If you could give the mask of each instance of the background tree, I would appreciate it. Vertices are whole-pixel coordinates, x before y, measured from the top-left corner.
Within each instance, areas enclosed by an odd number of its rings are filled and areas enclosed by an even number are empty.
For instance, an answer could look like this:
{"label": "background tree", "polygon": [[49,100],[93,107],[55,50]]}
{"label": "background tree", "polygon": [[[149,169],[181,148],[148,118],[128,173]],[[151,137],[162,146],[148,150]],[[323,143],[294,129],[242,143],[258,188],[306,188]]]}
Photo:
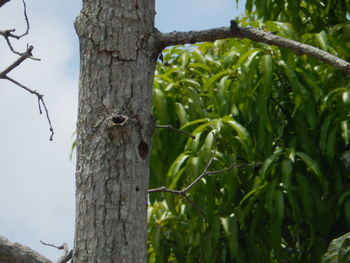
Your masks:
{"label": "background tree", "polygon": [[[215,150],[215,158],[212,167],[219,170],[237,162],[235,169],[219,175],[208,176],[190,192],[189,197],[198,207],[197,211],[186,199],[168,194],[150,195],[151,205],[149,212],[149,262],[319,262],[331,240],[348,231],[349,219],[348,211],[349,179],[349,78],[340,72],[309,57],[300,57],[285,49],[268,46],[264,44],[230,39],[186,47],[175,47],[164,51],[164,63],[158,63],[155,78],[154,103],[155,114],[161,124],[172,124],[196,136],[195,140],[168,130],[156,130],[153,141],[150,184],[152,188],[163,185],[171,189],[182,189],[199,176],[211,157],[211,151]],[[349,9],[318,9],[318,5],[330,6],[332,1],[312,3],[300,1],[300,5],[292,7],[282,1],[270,1],[271,6],[261,6],[261,2],[257,1],[256,11],[241,19],[241,24],[256,27],[318,47],[344,59],[349,60],[349,26],[345,17]],[[263,162],[261,169],[246,166]],[[247,11],[252,10],[252,1],[247,1]],[[165,156],[161,150],[165,149],[174,149]],[[308,20],[307,14],[312,11],[317,14]],[[349,6],[347,2],[338,1],[337,5]],[[209,221],[203,222],[202,210]],[[266,23],[258,20],[256,16],[266,19]],[[267,21],[272,18],[286,22]],[[277,5],[284,7],[277,13]],[[324,30],[320,32],[316,30],[321,25]],[[330,20],[339,22],[333,25]]]}

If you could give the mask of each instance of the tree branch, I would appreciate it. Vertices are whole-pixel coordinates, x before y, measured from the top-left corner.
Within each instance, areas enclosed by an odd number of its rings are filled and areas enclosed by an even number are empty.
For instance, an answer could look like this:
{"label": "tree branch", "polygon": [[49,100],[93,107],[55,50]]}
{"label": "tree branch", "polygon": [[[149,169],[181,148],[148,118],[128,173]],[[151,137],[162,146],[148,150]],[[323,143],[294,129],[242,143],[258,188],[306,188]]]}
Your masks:
{"label": "tree branch", "polygon": [[163,186],[157,188],[149,189],[148,191],[149,195],[151,193],[156,193],[165,192],[178,195],[181,195],[187,198],[188,198],[186,194],[189,190],[195,186],[198,182],[206,176],[209,175],[218,174],[226,172],[232,170],[233,168],[254,167],[260,167],[262,163],[246,164],[239,164],[235,163],[231,164],[228,168],[222,169],[222,170],[208,171],[214,159],[215,155],[215,151],[213,151],[207,163],[205,168],[199,176],[188,185],[188,186],[181,190],[173,190]]}
{"label": "tree branch", "polygon": [[0,7],[1,7],[6,3],[10,1],[11,0],[0,0]]}
{"label": "tree branch", "polygon": [[0,236],[0,262],[8,263],[12,262],[19,263],[53,263],[53,262],[26,246],[24,246],[18,243],[14,243],[8,240],[4,237]]}
{"label": "tree branch", "polygon": [[60,250],[64,250],[64,254],[61,256],[57,262],[58,263],[65,263],[69,261],[72,257],[73,253],[73,250],[70,250],[68,253],[68,247],[67,243],[63,243],[61,246],[57,246],[52,244],[46,243],[40,240],[40,242],[44,245],[48,246],[53,247]]}
{"label": "tree branch", "polygon": [[158,43],[160,50],[170,45],[187,44],[192,44],[198,42],[214,41],[218,39],[233,38],[231,37],[240,38],[246,38],[254,41],[285,48],[293,51],[298,55],[308,55],[335,67],[346,74],[350,74],[350,63],[315,47],[282,37],[269,32],[249,27],[239,27],[235,21],[231,19],[231,27],[227,27],[215,28],[207,30],[197,31],[182,32],[160,33],[158,37]]}
{"label": "tree branch", "polygon": [[[49,129],[51,133],[50,138],[49,140],[52,141],[54,133],[50,117],[45,103],[43,97],[43,95],[36,91],[31,89],[20,83],[14,79],[10,78],[7,74],[17,67],[24,61],[28,58],[32,58],[33,60],[32,54],[33,46],[28,46],[26,51],[22,53],[16,52],[12,47],[9,41],[8,42],[8,37],[5,37],[6,41],[7,40],[11,50],[15,53],[21,56],[4,70],[0,72],[0,79],[5,79],[13,83],[31,93],[37,96],[38,101],[39,113],[42,114],[42,110],[41,105],[43,106],[49,126]],[[0,34],[1,36],[1,31]]]}
{"label": "tree branch", "polygon": [[7,74],[22,63],[23,61],[32,56],[32,54],[33,46],[29,46],[27,49],[27,51],[22,54],[19,58],[4,70],[1,72],[0,73],[0,78],[5,78]]}

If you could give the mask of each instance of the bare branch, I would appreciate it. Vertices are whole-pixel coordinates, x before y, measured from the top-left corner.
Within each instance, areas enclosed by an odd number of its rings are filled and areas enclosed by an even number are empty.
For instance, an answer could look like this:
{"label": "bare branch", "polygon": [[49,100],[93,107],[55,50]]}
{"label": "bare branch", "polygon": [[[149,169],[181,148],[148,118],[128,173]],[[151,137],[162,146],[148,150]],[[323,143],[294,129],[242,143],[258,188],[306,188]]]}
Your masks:
{"label": "bare branch", "polygon": [[170,129],[176,131],[180,133],[182,133],[192,138],[193,139],[197,138],[193,135],[187,132],[176,128],[170,125],[155,125],[156,128],[165,128]]}
{"label": "bare branch", "polygon": [[53,244],[46,243],[40,240],[40,243],[44,244],[42,245],[53,247],[59,250],[68,249],[67,246],[67,244],[65,243],[60,246],[53,245]]}
{"label": "bare branch", "polygon": [[[34,90],[31,89],[20,83],[14,79],[10,78],[7,74],[20,65],[24,61],[29,58],[35,60],[41,60],[33,57],[32,54],[33,46],[27,46],[26,52],[19,52],[14,49],[9,39],[10,37],[14,38],[19,39],[28,34],[30,26],[29,23],[26,10],[26,4],[24,0],[23,1],[24,9],[24,15],[27,27],[25,32],[21,35],[16,35],[12,33],[16,30],[15,29],[11,29],[3,31],[0,31],[0,35],[4,37],[11,51],[16,54],[20,56],[17,60],[0,73],[0,79],[5,79],[13,83],[31,93],[37,96],[38,101],[39,113],[42,114],[42,110],[41,106],[43,106],[49,125],[49,129],[51,133],[49,140],[52,142],[54,133],[50,117],[45,103],[43,99],[43,95]],[[5,3],[0,0],[0,6]]]}
{"label": "bare branch", "polygon": [[6,78],[6,74],[7,74],[22,63],[22,62],[28,58],[32,55],[33,46],[29,46],[26,52],[21,55],[21,57],[20,57],[14,62],[4,70],[1,72],[0,73],[0,78]]}
{"label": "bare branch", "polygon": [[233,19],[231,22],[231,27],[223,27],[200,31],[179,32],[165,33],[159,33],[158,39],[159,49],[161,50],[167,46],[174,45],[209,41],[213,41],[218,39],[233,38],[231,37],[240,38],[246,38],[255,41],[286,48],[293,51],[298,55],[308,55],[333,66],[345,73],[350,75],[350,63],[315,47],[282,37],[269,32],[249,27],[239,27]]}
{"label": "bare branch", "polygon": [[240,164],[234,163],[225,169],[212,171],[208,171],[214,159],[215,155],[215,151],[214,150],[208,161],[205,168],[201,174],[185,188],[181,190],[173,190],[163,186],[156,188],[150,189],[149,188],[148,193],[156,193],[165,192],[173,194],[185,196],[188,191],[192,188],[202,179],[206,176],[209,175],[218,174],[226,172],[231,170],[234,168],[256,167],[260,167],[262,163],[246,164]]}
{"label": "bare branch", "polygon": [[54,132],[48,110],[44,101],[43,96],[43,95],[38,92],[27,87],[15,80],[6,75],[3,77],[0,78],[6,79],[12,82],[20,87],[33,94],[37,96],[38,100],[39,113],[42,114],[41,104],[44,108],[44,112],[45,110],[46,115],[49,125],[49,129],[51,133],[49,140],[52,141],[53,139]]}
{"label": "bare branch", "polygon": [[[20,35],[13,34],[14,31],[15,33],[15,29],[10,29],[2,31],[0,31],[0,35],[4,36],[6,38],[13,37],[11,38],[19,39],[25,36],[29,33],[30,26],[27,14],[26,5],[25,1],[23,0],[22,0],[24,8],[24,16],[26,24],[26,29],[24,33]],[[4,4],[10,0],[0,0],[0,7]]]}
{"label": "bare branch", "polygon": [[[22,0],[24,8],[24,16],[26,24],[26,29],[24,33],[20,35],[17,35],[13,33],[17,30],[14,29],[0,30],[0,35],[4,37],[6,41],[8,46],[12,52],[20,56],[22,56],[27,53],[28,49],[30,49],[30,47],[27,47],[27,51],[26,52],[22,52],[16,51],[13,47],[11,43],[10,38],[14,38],[18,40],[19,39],[25,36],[29,33],[30,26],[27,14],[26,4],[24,0]],[[40,60],[40,59],[32,57],[33,56],[28,56],[28,58],[35,60]],[[1,1],[2,0],[0,0],[0,5],[1,3]]]}
{"label": "bare branch", "polygon": [[4,262],[29,263],[51,263],[53,262],[26,246],[24,246],[18,243],[14,243],[8,240],[4,237],[0,236],[0,262]]}
{"label": "bare branch", "polygon": [[20,38],[28,34],[29,32],[30,26],[27,14],[26,8],[26,4],[24,0],[22,0],[24,7],[24,15],[26,23],[26,30],[23,34],[18,36],[18,38]]}
{"label": "bare branch", "polygon": [[68,247],[67,243],[63,243],[61,246],[57,246],[52,244],[46,243],[40,240],[40,242],[44,245],[48,246],[53,247],[60,250],[64,250],[64,253],[57,262],[58,263],[65,263],[71,259],[72,258],[73,250],[70,250],[68,253]]}
{"label": "bare branch", "polygon": [[194,208],[198,210],[204,219],[204,222],[207,222],[208,220],[208,219],[204,211],[199,207],[198,207],[185,193],[181,195],[186,198],[186,199]]}
{"label": "bare branch", "polygon": [[205,213],[188,197],[187,192],[193,187],[202,179],[207,175],[218,174],[226,172],[234,168],[253,167],[261,167],[261,163],[247,164],[240,164],[234,163],[227,168],[221,170],[209,171],[208,171],[214,159],[215,155],[215,151],[213,151],[213,152],[207,163],[205,168],[201,174],[185,188],[181,190],[173,190],[168,188],[164,186],[162,186],[158,188],[149,189],[147,193],[158,193],[162,192],[169,193],[182,196],[186,198],[193,207],[198,210],[203,217],[205,222],[206,220],[207,222],[207,217]]}

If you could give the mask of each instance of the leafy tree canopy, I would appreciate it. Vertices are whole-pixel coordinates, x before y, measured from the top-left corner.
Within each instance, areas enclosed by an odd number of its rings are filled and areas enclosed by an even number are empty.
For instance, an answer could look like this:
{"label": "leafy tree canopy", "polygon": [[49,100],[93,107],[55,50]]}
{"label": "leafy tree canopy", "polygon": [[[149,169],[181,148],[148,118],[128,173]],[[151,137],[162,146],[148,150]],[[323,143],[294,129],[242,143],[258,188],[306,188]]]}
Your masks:
{"label": "leafy tree canopy", "polygon": [[[343,23],[347,23],[350,12],[350,0],[296,0],[292,1],[278,0],[270,0],[266,1],[254,0],[247,0],[245,6],[247,14],[252,15],[257,18],[261,18],[265,21],[278,21],[291,23],[296,33],[314,32],[318,32],[322,30],[327,30],[331,27]],[[237,4],[240,0],[236,0]]]}
{"label": "leafy tree canopy", "polygon": [[[184,198],[166,193],[151,194],[149,212],[149,262],[319,262],[331,240],[347,232],[350,225],[350,192],[349,188],[350,164],[350,86],[349,77],[329,66],[309,57],[296,55],[288,50],[246,40],[229,39],[189,46],[176,46],[163,51],[164,61],[158,63],[154,85],[153,100],[154,114],[159,124],[169,124],[195,135],[194,139],[167,129],[155,129],[152,150],[150,188],[164,186],[173,189],[183,189],[199,176],[214,153],[214,158],[209,170],[220,170],[236,164],[234,168],[224,173],[207,176],[187,194],[193,204]],[[337,14],[334,26],[330,20],[330,10],[310,18],[305,27],[318,33],[300,33],[307,30],[296,30],[298,23],[294,21],[286,1],[247,1],[247,10],[251,12],[253,3],[259,17],[265,18],[266,22],[244,18],[239,21],[244,26],[258,26],[290,38],[318,47],[349,61],[350,52],[349,25],[342,22],[346,19],[346,10],[331,11]],[[300,8],[305,17],[320,5],[327,5],[331,2],[341,3],[349,10],[348,1],[301,1]],[[256,2],[267,2],[265,8],[271,12],[269,16]],[[324,26],[326,30],[315,29]],[[266,20],[283,20],[287,22]]]}

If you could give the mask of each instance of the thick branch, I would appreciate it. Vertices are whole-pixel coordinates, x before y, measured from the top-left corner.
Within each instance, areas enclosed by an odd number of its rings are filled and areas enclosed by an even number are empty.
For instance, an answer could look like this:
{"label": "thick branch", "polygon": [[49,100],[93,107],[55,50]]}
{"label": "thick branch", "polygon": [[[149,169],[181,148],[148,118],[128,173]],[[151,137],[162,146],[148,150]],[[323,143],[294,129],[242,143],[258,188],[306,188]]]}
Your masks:
{"label": "thick branch", "polygon": [[327,52],[306,44],[305,44],[276,35],[270,32],[266,32],[255,28],[247,27],[239,27],[233,19],[231,22],[231,27],[223,27],[200,31],[178,32],[164,33],[159,35],[159,46],[161,50],[167,46],[182,44],[211,41],[222,39],[235,37],[236,38],[246,38],[255,41],[286,48],[293,51],[298,55],[308,55],[333,66],[347,74],[350,74],[350,63],[335,56],[334,56]]}
{"label": "thick branch", "polygon": [[0,236],[0,262],[9,263],[9,262],[22,263],[52,263],[52,261],[34,251],[28,247],[22,245],[18,243],[14,243],[8,240],[4,237]]}

